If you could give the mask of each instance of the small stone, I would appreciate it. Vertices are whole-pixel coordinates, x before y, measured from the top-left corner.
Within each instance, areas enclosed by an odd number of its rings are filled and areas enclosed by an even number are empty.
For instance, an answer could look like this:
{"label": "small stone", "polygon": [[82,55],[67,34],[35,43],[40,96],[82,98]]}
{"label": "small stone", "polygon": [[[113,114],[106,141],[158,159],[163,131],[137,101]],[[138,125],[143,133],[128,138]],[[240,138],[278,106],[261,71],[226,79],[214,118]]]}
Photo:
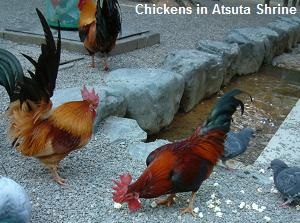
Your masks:
{"label": "small stone", "polygon": [[153,201],[151,204],[152,209],[153,208],[157,207],[157,205],[156,201]]}
{"label": "small stone", "polygon": [[213,199],[217,196],[213,193],[212,195],[211,195],[212,200]]}
{"label": "small stone", "polygon": [[257,172],[264,174],[265,172],[265,170],[263,169],[261,169]]}
{"label": "small stone", "polygon": [[239,206],[240,209],[243,209],[245,206],[246,205],[245,202],[241,202]]}
{"label": "small stone", "polygon": [[252,204],[252,209],[254,210],[258,210],[259,209],[257,204],[255,203]]}
{"label": "small stone", "polygon": [[263,219],[267,222],[268,222],[272,219],[270,217],[266,216],[265,215]]}
{"label": "small stone", "polygon": [[197,215],[201,218],[205,217],[204,216],[202,212],[201,212]]}
{"label": "small stone", "polygon": [[213,201],[213,199],[212,201],[211,199],[206,202],[207,205],[215,203]]}
{"label": "small stone", "polygon": [[237,210],[232,210],[232,212],[236,214],[237,212]]}
{"label": "small stone", "polygon": [[270,191],[272,193],[278,193],[278,191],[273,185]]}
{"label": "small stone", "polygon": [[216,187],[220,185],[218,183],[214,183],[213,186]]}
{"label": "small stone", "polygon": [[119,209],[122,207],[122,204],[114,202],[114,208]]}
{"label": "small stone", "polygon": [[300,205],[296,205],[296,209],[297,211],[300,210]]}
{"label": "small stone", "polygon": [[260,194],[262,192],[262,188],[258,187],[260,188],[257,188],[257,190]]}
{"label": "small stone", "polygon": [[199,212],[199,208],[197,207],[196,206],[193,210],[193,212],[198,213]]}
{"label": "small stone", "polygon": [[220,199],[218,199],[214,202],[219,205],[221,204],[221,203]]}
{"label": "small stone", "polygon": [[260,213],[264,211],[266,208],[265,206],[261,206],[258,210]]}
{"label": "small stone", "polygon": [[245,191],[243,190],[241,190],[240,193],[245,194]]}
{"label": "small stone", "polygon": [[216,216],[221,218],[223,216],[222,212],[218,212],[217,211]]}
{"label": "small stone", "polygon": [[216,206],[214,205],[212,203],[208,205],[208,208],[212,209],[213,208]]}
{"label": "small stone", "polygon": [[216,213],[217,212],[221,212],[221,209],[217,206],[216,206],[213,211]]}
{"label": "small stone", "polygon": [[232,201],[228,199],[224,202],[228,205],[232,204]]}

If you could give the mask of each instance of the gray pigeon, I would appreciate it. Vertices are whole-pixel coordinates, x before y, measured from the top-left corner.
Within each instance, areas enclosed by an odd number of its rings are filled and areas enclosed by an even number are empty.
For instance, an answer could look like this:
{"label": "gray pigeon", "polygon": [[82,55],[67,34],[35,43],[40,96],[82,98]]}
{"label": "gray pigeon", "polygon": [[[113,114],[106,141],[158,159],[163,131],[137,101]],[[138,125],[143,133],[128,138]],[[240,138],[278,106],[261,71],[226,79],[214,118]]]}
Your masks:
{"label": "gray pigeon", "polygon": [[273,171],[274,177],[274,182],[275,186],[277,189],[283,196],[283,197],[288,200],[286,201],[281,205],[279,206],[283,206],[289,204],[295,200],[300,198],[300,168],[298,167],[288,167],[283,161],[278,159],[274,159],[271,163],[270,167]]}
{"label": "gray pigeon", "polygon": [[23,188],[17,183],[11,179],[4,177],[0,177],[0,223],[28,223],[30,220],[31,206],[29,198],[27,194]]}
{"label": "gray pigeon", "polygon": [[245,152],[249,144],[251,138],[254,137],[254,130],[250,128],[244,128],[238,132],[236,132],[230,131],[227,135],[224,145],[224,153],[222,157],[221,158],[223,165],[224,165],[228,168],[229,168],[226,163],[226,161],[235,157]]}

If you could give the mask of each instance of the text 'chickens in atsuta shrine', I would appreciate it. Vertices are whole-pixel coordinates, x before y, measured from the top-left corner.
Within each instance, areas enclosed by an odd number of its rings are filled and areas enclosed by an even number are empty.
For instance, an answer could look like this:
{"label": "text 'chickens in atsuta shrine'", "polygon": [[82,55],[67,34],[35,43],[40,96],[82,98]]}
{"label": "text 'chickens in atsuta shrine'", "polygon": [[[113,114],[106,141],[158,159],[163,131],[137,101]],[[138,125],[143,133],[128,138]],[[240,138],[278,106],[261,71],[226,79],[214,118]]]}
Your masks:
{"label": "text 'chickens in atsuta shrine'", "polygon": [[265,4],[257,4],[254,8],[247,6],[240,5],[238,6],[228,6],[216,4],[214,6],[210,11],[208,7],[198,4],[194,7],[189,6],[185,7],[181,6],[182,7],[168,6],[165,4],[161,5],[151,4],[137,4],[135,7],[135,12],[140,15],[189,15],[194,13],[198,15],[205,15],[209,14],[216,15],[248,15],[254,13],[260,15],[293,15],[297,13],[297,7],[288,7],[279,5],[270,7]]}

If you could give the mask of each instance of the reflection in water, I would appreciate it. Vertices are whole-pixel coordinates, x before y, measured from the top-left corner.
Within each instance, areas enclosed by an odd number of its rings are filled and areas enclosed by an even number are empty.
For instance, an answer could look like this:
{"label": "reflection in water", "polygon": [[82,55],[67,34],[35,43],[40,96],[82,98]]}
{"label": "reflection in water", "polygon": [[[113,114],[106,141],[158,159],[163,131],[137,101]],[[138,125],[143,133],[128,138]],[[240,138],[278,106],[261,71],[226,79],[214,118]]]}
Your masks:
{"label": "reflection in water", "polygon": [[[256,130],[256,136],[251,142],[249,150],[242,156],[237,159],[247,164],[254,162],[284,119],[300,97],[300,73],[280,69],[267,66],[261,69],[258,73],[239,77],[232,81],[229,86],[224,87],[221,92],[226,92],[232,89],[237,88],[246,91],[251,94],[253,98],[252,103],[247,95],[241,95],[241,98],[245,104],[245,114],[241,117],[240,112],[236,112],[233,118],[232,129],[236,130],[245,126],[251,127]],[[189,137],[195,129],[204,122],[210,110],[215,103],[219,95],[214,96],[202,102],[188,113],[183,113],[179,112],[175,117],[171,125],[164,129],[158,134],[149,136],[148,141],[152,141],[156,139],[167,139],[171,141]]]}

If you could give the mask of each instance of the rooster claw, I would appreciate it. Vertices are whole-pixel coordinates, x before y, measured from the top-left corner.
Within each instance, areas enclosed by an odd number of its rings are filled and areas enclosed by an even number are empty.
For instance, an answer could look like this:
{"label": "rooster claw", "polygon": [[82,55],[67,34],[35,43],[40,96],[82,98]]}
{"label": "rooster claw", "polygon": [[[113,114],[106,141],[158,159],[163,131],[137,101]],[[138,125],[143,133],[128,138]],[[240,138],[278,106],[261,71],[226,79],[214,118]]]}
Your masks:
{"label": "rooster claw", "polygon": [[180,210],[181,214],[189,213],[193,215],[193,217],[196,217],[196,215],[193,210],[193,208],[189,207],[185,207],[187,208],[181,208]]}
{"label": "rooster claw", "polygon": [[108,66],[105,66],[104,69],[104,71],[108,72],[110,70]]}
{"label": "rooster claw", "polygon": [[165,199],[155,201],[157,205],[167,205],[165,206],[170,207],[174,202],[175,204],[175,199],[176,195],[175,194],[171,194],[170,196]]}
{"label": "rooster claw", "polygon": [[58,176],[57,176],[52,179],[60,185],[63,186],[65,186],[66,179],[64,179]]}

